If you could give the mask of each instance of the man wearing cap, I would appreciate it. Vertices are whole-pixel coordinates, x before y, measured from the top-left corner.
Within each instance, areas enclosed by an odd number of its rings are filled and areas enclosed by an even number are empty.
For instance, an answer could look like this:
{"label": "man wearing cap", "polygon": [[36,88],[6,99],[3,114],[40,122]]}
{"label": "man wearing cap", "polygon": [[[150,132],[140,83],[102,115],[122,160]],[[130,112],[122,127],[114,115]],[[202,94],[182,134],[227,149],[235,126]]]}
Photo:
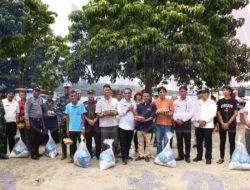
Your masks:
{"label": "man wearing cap", "polygon": [[6,124],[4,116],[5,114],[4,108],[3,104],[1,100],[1,91],[0,94],[0,159],[8,159],[8,156],[6,154],[6,140],[7,142],[6,133]]}
{"label": "man wearing cap", "polygon": [[[180,99],[176,100],[174,103],[174,110],[173,119],[175,123],[175,128],[177,141],[178,153],[178,158],[176,158],[177,161],[184,160],[184,157],[187,163],[190,163],[190,158],[191,138],[191,119],[193,115],[193,105],[191,101],[187,96],[187,90],[188,90],[186,86],[180,86],[179,91]],[[183,142],[184,140],[185,148],[185,154],[184,156],[183,146]]]}
{"label": "man wearing cap", "polygon": [[212,100],[209,98],[210,92],[211,91],[207,88],[203,88],[201,91],[202,95],[201,109],[200,114],[198,121],[199,127],[196,127],[195,132],[196,132],[197,144],[197,157],[192,161],[196,162],[202,160],[203,152],[203,141],[205,141],[205,146],[206,150],[205,155],[206,160],[206,164],[211,164],[212,154],[212,134],[214,126],[213,120],[216,115],[217,109],[216,103]]}
{"label": "man wearing cap", "polygon": [[[3,105],[4,107],[5,115],[4,115],[6,123],[6,134],[8,142],[9,147],[9,151],[11,152],[15,144],[15,142],[14,138],[16,134],[17,126],[17,120],[19,112],[19,108],[18,104],[14,99],[14,94],[15,96],[14,90],[9,90],[7,94],[7,98],[2,100]],[[7,145],[6,143],[5,152],[6,154],[7,152]]]}
{"label": "man wearing cap", "polygon": [[90,90],[87,92],[88,98],[88,100],[84,102],[85,107],[87,112],[86,112],[84,117],[85,119],[85,135],[87,148],[92,158],[93,158],[92,143],[92,139],[94,136],[95,144],[95,155],[98,160],[101,150],[101,135],[99,126],[98,117],[96,113],[95,114],[97,100],[96,102],[95,97],[95,92],[94,90]]}
{"label": "man wearing cap", "polygon": [[40,88],[38,87],[36,87],[33,92],[33,97],[30,98],[26,101],[25,106],[25,119],[26,127],[29,131],[29,144],[31,156],[32,159],[37,160],[38,160],[41,155],[39,153],[39,149],[41,138],[41,130],[43,129],[42,112],[42,107],[43,101],[41,97],[40,96]]}
{"label": "man wearing cap", "polygon": [[71,102],[70,101],[69,96],[70,98],[71,84],[69,83],[64,83],[63,87],[64,89],[64,95],[60,97],[57,101],[57,116],[60,129],[61,139],[62,152],[62,156],[61,158],[62,160],[67,158],[67,147],[65,143],[64,144],[63,139],[68,137],[67,134],[67,127],[65,111],[66,105]]}

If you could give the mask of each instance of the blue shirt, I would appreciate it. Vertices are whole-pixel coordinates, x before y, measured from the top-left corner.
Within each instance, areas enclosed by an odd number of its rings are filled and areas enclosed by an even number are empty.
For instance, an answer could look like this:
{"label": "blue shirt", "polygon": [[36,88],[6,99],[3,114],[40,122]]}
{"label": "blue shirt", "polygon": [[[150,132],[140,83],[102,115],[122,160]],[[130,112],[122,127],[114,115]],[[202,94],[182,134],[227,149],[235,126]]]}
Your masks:
{"label": "blue shirt", "polygon": [[[137,112],[139,116],[142,116],[147,119],[150,117],[155,117],[156,109],[155,105],[151,103],[147,104],[146,103],[142,103],[137,106]],[[148,132],[151,128],[153,123],[153,120],[152,120],[145,122],[141,122],[137,121],[136,129],[139,131],[144,131]]]}
{"label": "blue shirt", "polygon": [[69,117],[69,131],[82,131],[82,127],[84,126],[84,122],[82,118],[82,115],[87,112],[86,111],[85,107],[83,103],[78,103],[75,105],[71,103],[68,103],[66,106],[65,115],[66,113]]}

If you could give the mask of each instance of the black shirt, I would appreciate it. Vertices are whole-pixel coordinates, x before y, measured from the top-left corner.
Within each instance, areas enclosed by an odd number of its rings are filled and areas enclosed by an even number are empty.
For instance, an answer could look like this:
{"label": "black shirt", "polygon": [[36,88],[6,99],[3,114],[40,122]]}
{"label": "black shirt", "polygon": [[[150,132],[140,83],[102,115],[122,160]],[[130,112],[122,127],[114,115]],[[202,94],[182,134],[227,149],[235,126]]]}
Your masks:
{"label": "black shirt", "polygon": [[[227,123],[234,114],[235,111],[237,111],[237,101],[234,99],[227,99],[224,98],[220,99],[217,103],[217,108],[219,109],[217,109],[220,113],[222,117],[223,122],[226,123]],[[235,128],[236,126],[236,119],[230,124],[229,128]]]}

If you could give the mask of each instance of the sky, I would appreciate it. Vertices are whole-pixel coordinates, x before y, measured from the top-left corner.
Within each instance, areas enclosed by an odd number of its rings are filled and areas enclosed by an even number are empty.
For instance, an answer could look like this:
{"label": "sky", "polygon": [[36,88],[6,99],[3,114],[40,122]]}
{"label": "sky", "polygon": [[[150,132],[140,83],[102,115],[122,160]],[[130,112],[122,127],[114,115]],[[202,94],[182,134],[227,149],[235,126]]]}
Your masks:
{"label": "sky", "polygon": [[[59,35],[64,36],[68,34],[68,27],[70,26],[70,22],[68,19],[69,14],[73,11],[81,9],[82,6],[88,3],[88,0],[42,0],[42,2],[49,5],[49,10],[57,13],[56,22],[51,26],[53,30],[55,35]],[[245,18],[245,22],[244,26],[237,30],[237,38],[239,38],[241,42],[242,43],[247,44],[250,48],[250,3],[248,6],[241,10],[234,11],[233,14],[235,18],[239,18],[241,17]],[[124,85],[138,84],[139,80],[135,80],[131,81],[126,79],[118,79],[116,83],[117,84],[126,84]],[[110,79],[107,77],[105,77],[101,79],[103,83],[110,83]],[[173,80],[169,83],[174,87],[172,88],[177,88],[176,84]]]}

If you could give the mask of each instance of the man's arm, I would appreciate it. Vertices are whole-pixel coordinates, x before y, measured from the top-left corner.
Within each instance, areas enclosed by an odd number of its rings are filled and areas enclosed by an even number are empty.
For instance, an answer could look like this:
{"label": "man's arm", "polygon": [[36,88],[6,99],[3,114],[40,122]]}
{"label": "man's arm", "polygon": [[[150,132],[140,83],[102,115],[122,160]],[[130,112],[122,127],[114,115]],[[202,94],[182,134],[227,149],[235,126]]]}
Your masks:
{"label": "man's arm", "polygon": [[30,99],[28,99],[25,104],[25,119],[26,127],[29,128],[30,126],[29,117],[29,113],[31,106],[31,104]]}

